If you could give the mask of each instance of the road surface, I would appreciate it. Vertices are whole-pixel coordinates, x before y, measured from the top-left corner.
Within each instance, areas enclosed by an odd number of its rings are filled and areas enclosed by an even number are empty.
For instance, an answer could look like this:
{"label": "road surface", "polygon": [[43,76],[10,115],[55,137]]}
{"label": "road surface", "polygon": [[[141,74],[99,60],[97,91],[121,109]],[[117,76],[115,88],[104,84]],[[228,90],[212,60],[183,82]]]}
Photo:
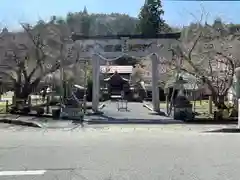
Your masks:
{"label": "road surface", "polygon": [[119,125],[111,126],[99,126],[71,129],[73,130],[59,129],[46,130],[14,126],[0,123],[0,180],[67,180],[112,180],[158,180],[162,179],[167,180],[217,180],[222,179],[239,180],[240,154],[240,141],[239,134],[232,134],[202,133],[202,131],[213,127],[197,125],[193,126],[173,125],[161,125],[123,126]]}

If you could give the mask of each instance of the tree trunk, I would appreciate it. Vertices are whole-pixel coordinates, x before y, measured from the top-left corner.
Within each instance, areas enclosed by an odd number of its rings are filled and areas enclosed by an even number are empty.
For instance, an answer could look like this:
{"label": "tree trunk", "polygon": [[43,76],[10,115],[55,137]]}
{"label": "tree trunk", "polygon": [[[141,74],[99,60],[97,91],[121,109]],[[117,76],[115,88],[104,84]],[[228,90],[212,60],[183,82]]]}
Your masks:
{"label": "tree trunk", "polygon": [[227,109],[226,105],[225,104],[225,96],[223,95],[221,95],[217,97],[218,102],[217,103],[217,108],[219,109],[223,109],[221,110],[226,109]]}
{"label": "tree trunk", "polygon": [[[20,107],[22,109],[23,106],[26,106],[27,102],[29,98],[29,96],[33,91],[34,87],[32,86],[30,85],[32,84],[25,82],[27,83],[21,84],[23,83],[16,83],[15,86],[14,90],[14,94],[16,101],[15,99],[15,103],[13,107],[14,110],[19,110]],[[25,111],[27,112],[30,110]]]}
{"label": "tree trunk", "polygon": [[215,111],[214,115],[214,119],[217,120],[222,120],[223,118],[223,111],[228,108],[227,107],[225,104],[225,100],[224,102],[225,98],[225,95],[217,95],[213,93],[213,101],[215,106],[217,107],[217,111]]}
{"label": "tree trunk", "polygon": [[212,114],[212,96],[210,94],[209,99],[209,103],[208,101],[209,105],[209,114]]}

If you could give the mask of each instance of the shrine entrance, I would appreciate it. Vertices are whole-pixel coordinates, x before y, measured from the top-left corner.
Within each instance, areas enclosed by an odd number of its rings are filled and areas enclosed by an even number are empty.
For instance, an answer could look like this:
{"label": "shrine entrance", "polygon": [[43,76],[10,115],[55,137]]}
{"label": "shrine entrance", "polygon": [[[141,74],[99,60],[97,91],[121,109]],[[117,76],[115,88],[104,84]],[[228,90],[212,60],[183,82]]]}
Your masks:
{"label": "shrine entrance", "polygon": [[123,78],[117,71],[115,72],[114,73],[114,74],[109,77],[105,79],[104,80],[105,84],[106,83],[109,96],[109,99],[112,99],[112,96],[116,95],[117,96],[121,95],[122,90],[123,91],[125,92],[126,90],[127,92],[126,87],[129,87],[129,83],[128,79]]}
{"label": "shrine entrance", "polygon": [[100,95],[100,68],[101,62],[106,61],[113,61],[127,55],[127,56],[135,58],[142,58],[149,57],[152,62],[152,66],[151,70],[152,74],[151,78],[152,94],[152,99],[153,111],[160,112],[159,87],[159,74],[158,70],[159,58],[162,56],[170,60],[172,59],[172,55],[169,49],[172,44],[176,44],[178,39],[180,38],[180,33],[168,33],[166,34],[159,34],[155,36],[133,35],[121,35],[99,36],[84,36],[75,34],[71,35],[73,40],[79,48],[79,54],[81,59],[91,59],[92,63],[92,76],[93,80],[92,103],[92,109],[96,112],[98,111]]}

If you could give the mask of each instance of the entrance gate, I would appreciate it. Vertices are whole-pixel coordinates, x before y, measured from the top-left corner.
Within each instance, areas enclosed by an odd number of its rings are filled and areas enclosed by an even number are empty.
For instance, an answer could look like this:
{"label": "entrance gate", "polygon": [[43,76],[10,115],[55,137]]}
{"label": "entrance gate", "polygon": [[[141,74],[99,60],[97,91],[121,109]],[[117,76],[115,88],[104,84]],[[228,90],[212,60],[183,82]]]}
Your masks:
{"label": "entrance gate", "polygon": [[127,55],[134,58],[140,58],[147,57],[151,58],[152,62],[152,103],[154,111],[158,112],[160,111],[159,90],[159,74],[158,70],[159,58],[162,56],[170,60],[172,55],[169,49],[172,44],[176,44],[178,39],[180,38],[180,33],[169,33],[165,34],[159,34],[151,37],[142,35],[121,35],[99,36],[85,36],[74,34],[72,35],[72,39],[75,43],[78,48],[79,54],[81,59],[92,59],[93,79],[92,106],[93,111],[97,112],[98,110],[100,94],[100,60],[113,61]]}

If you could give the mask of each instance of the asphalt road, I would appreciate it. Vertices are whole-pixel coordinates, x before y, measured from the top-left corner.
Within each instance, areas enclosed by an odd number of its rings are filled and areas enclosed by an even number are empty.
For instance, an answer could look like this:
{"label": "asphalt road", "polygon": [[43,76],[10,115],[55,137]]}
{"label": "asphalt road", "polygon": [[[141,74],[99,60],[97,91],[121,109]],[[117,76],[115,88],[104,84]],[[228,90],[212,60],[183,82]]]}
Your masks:
{"label": "asphalt road", "polygon": [[200,133],[204,130],[218,127],[216,126],[185,126],[181,125],[145,126],[122,126],[118,125],[112,126],[100,126],[71,129],[73,130],[57,129],[47,130],[21,127],[4,124],[0,124],[0,180],[79,180],[83,179],[96,180],[161,180],[159,179],[168,180],[217,180],[222,179],[239,180],[240,154],[240,141],[239,134]]}

